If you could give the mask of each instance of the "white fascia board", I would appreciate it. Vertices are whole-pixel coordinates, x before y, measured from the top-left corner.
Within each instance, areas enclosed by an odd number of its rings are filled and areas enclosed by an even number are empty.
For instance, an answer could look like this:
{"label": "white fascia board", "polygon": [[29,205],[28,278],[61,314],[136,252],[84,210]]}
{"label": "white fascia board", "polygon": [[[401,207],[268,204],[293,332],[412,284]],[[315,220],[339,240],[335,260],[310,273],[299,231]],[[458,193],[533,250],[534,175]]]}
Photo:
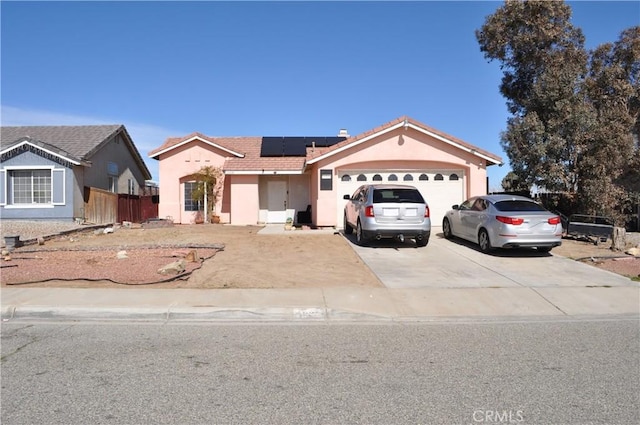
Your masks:
{"label": "white fascia board", "polygon": [[501,163],[494,159],[478,152],[477,150],[464,146],[446,138],[417,126],[409,122],[406,127],[411,128],[430,136],[436,139],[472,154],[494,164],[498,165]]}
{"label": "white fascia board", "polygon": [[31,143],[27,141],[25,141],[4,150],[0,152],[0,155],[4,155],[4,154],[19,148],[22,146],[27,145],[33,146],[35,148],[45,152],[49,154],[62,159],[74,165],[83,165],[83,163],[64,156],[35,144]]}
{"label": "white fascia board", "polygon": [[226,148],[206,140],[201,139],[200,137],[194,136],[175,145],[173,145],[165,149],[154,154],[149,156],[151,158],[155,158],[169,151],[189,143],[193,141],[198,140],[204,143],[226,152],[230,154],[243,159],[245,155],[237,152],[232,151]]}
{"label": "white fascia board", "polygon": [[286,170],[288,171],[282,170],[245,170],[237,171],[231,170],[229,171],[224,171],[224,175],[297,175],[304,174],[303,170]]}
{"label": "white fascia board", "polygon": [[405,125],[404,121],[386,129],[380,131],[348,144],[338,149],[331,151],[312,159],[306,162],[308,164],[312,164],[339,153],[358,145],[359,145],[379,136],[395,130],[404,126]]}

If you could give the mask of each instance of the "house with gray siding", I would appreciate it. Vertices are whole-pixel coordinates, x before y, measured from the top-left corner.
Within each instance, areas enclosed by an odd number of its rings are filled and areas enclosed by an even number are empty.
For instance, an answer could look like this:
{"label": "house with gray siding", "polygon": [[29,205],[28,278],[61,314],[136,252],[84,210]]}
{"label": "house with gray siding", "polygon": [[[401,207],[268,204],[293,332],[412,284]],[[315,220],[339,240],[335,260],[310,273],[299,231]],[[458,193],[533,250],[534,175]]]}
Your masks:
{"label": "house with gray siding", "polygon": [[36,126],[0,127],[0,215],[1,219],[44,220],[67,220],[84,219],[85,198],[88,187],[119,194],[139,195],[151,175],[132,139],[123,125],[91,125],[87,126]]}

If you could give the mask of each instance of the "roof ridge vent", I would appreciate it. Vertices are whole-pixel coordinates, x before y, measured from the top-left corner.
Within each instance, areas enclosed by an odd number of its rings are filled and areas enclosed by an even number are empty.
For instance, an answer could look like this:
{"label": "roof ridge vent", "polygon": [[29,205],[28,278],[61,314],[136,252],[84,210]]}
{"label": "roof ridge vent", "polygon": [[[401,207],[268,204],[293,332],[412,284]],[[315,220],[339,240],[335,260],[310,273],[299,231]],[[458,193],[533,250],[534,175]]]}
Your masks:
{"label": "roof ridge vent", "polygon": [[338,138],[339,137],[344,137],[348,138],[351,136],[348,133],[347,129],[343,128],[339,130]]}

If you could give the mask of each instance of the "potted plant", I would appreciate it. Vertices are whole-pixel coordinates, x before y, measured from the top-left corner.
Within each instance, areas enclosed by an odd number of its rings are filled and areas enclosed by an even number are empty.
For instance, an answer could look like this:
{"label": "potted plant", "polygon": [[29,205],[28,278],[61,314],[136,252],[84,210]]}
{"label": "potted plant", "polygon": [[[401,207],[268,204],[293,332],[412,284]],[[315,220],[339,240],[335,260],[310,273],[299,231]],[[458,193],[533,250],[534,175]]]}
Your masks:
{"label": "potted plant", "polygon": [[224,179],[224,175],[221,167],[207,166],[203,166],[194,174],[198,184],[196,188],[192,193],[193,200],[198,200],[203,202],[205,215],[204,220],[213,223],[220,223],[220,217],[216,213],[216,207],[222,187]]}
{"label": "potted plant", "polygon": [[293,219],[290,217],[289,216],[286,220],[285,225],[285,230],[291,230],[293,226]]}

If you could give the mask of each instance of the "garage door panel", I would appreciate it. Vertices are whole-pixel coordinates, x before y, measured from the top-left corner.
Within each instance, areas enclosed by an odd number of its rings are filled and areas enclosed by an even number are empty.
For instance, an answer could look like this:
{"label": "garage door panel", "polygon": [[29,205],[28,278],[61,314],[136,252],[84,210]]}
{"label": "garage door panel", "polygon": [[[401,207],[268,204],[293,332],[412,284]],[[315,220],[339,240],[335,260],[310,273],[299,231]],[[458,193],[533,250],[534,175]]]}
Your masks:
{"label": "garage door panel", "polygon": [[[336,224],[341,227],[344,206],[346,202],[342,196],[346,194],[351,195],[361,184],[406,184],[414,186],[419,190],[429,205],[432,225],[440,226],[445,213],[455,204],[460,204],[464,199],[464,188],[463,181],[464,174],[462,170],[352,170],[339,172],[339,184],[338,188],[339,198]],[[365,177],[367,181],[357,181],[358,176]],[[350,176],[350,181],[344,181],[346,175]]]}

